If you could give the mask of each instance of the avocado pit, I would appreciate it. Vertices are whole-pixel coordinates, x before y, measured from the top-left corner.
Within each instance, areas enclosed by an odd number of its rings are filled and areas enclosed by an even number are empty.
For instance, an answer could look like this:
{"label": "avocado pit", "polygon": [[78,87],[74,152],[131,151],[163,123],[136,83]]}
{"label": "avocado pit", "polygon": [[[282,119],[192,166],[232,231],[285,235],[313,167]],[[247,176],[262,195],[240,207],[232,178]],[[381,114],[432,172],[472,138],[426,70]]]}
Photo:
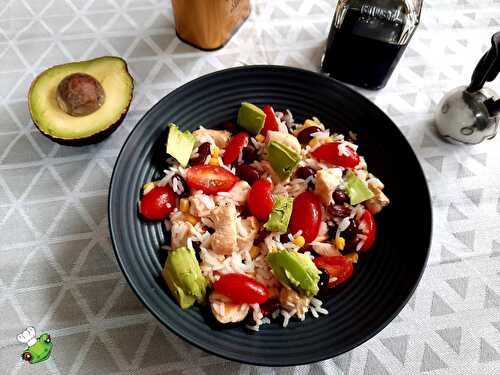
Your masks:
{"label": "avocado pit", "polygon": [[100,82],[90,75],[83,73],[74,73],[65,77],[59,84],[57,88],[56,98],[59,106],[65,113],[75,117],[86,116],[95,112],[105,103],[105,92]]}

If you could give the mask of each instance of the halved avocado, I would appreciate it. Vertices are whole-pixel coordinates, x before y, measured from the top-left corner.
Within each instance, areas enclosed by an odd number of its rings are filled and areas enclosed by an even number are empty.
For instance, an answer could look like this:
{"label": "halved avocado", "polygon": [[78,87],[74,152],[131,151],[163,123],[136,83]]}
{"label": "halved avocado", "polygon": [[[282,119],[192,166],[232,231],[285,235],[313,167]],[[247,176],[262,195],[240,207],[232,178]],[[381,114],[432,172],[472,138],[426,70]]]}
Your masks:
{"label": "halved avocado", "polygon": [[33,122],[42,133],[54,141],[63,144],[75,146],[96,143],[111,134],[123,120],[131,103],[133,92],[133,79],[128,71],[126,62],[118,57],[106,56],[91,60],[58,65],[44,71],[35,79],[31,85],[28,96],[28,105]]}

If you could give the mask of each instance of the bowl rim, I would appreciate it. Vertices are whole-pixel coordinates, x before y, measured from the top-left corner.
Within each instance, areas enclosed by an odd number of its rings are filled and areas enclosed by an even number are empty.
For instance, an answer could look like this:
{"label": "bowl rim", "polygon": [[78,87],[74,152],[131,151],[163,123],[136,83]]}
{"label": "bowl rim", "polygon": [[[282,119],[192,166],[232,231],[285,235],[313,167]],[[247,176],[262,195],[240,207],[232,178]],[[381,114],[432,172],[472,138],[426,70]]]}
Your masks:
{"label": "bowl rim", "polygon": [[[257,366],[278,367],[298,366],[315,363],[340,356],[356,348],[371,339],[387,327],[408,303],[420,282],[427,266],[433,239],[433,210],[430,192],[423,168],[413,148],[400,129],[394,122],[383,110],[361,93],[343,83],[324,74],[300,68],[287,66],[258,64],[260,65],[249,65],[227,68],[203,75],[178,86],[163,97],[144,113],[134,126],[123,143],[114,164],[108,190],[108,227],[115,256],[118,262],[121,271],[137,298],[156,319],[171,332],[195,347],[215,356],[240,363]],[[396,131],[400,135],[403,142],[417,162],[418,171],[424,177],[422,193],[428,206],[429,216],[428,224],[429,234],[425,250],[425,258],[415,283],[398,307],[374,330],[349,345],[333,357],[327,353],[318,355],[306,361],[296,361],[292,358],[286,363],[267,361],[254,360],[250,357],[242,358],[226,354],[223,350],[205,346],[185,336],[176,327],[160,317],[153,306],[138,292],[138,287],[132,277],[125,271],[125,267],[115,238],[116,234],[113,227],[113,217],[111,204],[114,199],[114,183],[117,166],[126,146],[145,118],[165,101],[182,89],[212,76],[223,75],[234,71],[249,70],[285,71],[308,75],[312,77],[330,80],[355,96],[364,104],[375,108],[385,120],[393,124]]]}

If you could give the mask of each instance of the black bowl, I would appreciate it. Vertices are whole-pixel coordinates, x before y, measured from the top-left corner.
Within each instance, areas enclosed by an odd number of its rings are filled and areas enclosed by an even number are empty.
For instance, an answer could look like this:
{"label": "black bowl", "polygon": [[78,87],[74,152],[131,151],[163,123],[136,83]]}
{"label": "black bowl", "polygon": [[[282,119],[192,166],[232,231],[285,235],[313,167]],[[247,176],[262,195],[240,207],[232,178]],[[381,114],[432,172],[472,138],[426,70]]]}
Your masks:
{"label": "black bowl", "polygon": [[[425,267],[431,240],[431,206],[426,180],[415,154],[398,128],[379,108],[359,94],[338,82],[316,73],[293,68],[273,66],[251,66],[230,69],[207,75],[186,84],[166,96],[141,119],[123,146],[114,169],[109,196],[109,217],[110,229],[117,259],[132,288],[147,308],[169,329],[196,346],[214,354],[230,359],[251,364],[273,366],[287,366],[304,364],[330,358],[352,349],[369,339],[382,329],[399,313],[414,291]],[[143,222],[137,214],[137,204],[142,184],[161,174],[165,157],[165,125],[172,121],[184,129],[196,129],[199,125],[214,127],[228,120],[234,120],[241,101],[249,101],[258,105],[269,103],[279,110],[289,109],[300,122],[315,115],[327,126],[339,132],[353,131],[358,134],[359,152],[366,157],[370,171],[385,182],[385,190],[392,204],[376,217],[378,234],[375,246],[367,253],[361,255],[353,277],[346,283],[334,289],[323,301],[330,314],[316,319],[309,316],[302,322],[292,320],[287,328],[282,328],[279,321],[263,326],[259,332],[250,332],[242,326],[223,328],[212,325],[201,308],[194,307],[186,311],[181,310],[162,282],[161,273],[166,254],[159,247],[168,240],[163,224]]]}

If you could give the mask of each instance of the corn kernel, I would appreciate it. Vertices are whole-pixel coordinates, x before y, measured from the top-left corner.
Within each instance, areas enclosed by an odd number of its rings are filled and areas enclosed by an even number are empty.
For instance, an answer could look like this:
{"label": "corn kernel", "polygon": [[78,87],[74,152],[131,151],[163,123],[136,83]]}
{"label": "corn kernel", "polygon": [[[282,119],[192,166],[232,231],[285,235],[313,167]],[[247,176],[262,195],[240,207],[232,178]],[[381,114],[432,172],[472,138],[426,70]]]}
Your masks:
{"label": "corn kernel", "polygon": [[324,141],[326,143],[330,143],[334,142],[333,138],[329,136],[325,138]]}
{"label": "corn kernel", "polygon": [[319,144],[319,143],[318,139],[314,138],[307,144],[312,148],[313,148]]}
{"label": "corn kernel", "polygon": [[305,120],[305,121],[303,125],[303,127],[307,127],[316,126],[318,125],[314,120],[309,119]]}
{"label": "corn kernel", "polygon": [[190,214],[185,214],[185,215],[184,219],[194,226],[195,225],[198,223],[198,218]]}
{"label": "corn kernel", "polygon": [[305,243],[305,240],[303,236],[298,236],[293,239],[293,243],[299,247],[303,247]]}
{"label": "corn kernel", "polygon": [[179,207],[180,211],[184,213],[188,213],[189,211],[190,204],[188,199],[186,198],[181,198],[180,201]]}
{"label": "corn kernel", "polygon": [[357,263],[358,261],[358,253],[354,252],[352,252],[350,253],[345,255],[345,257],[349,259],[352,263]]}
{"label": "corn kernel", "polygon": [[344,238],[339,236],[335,240],[335,244],[338,250],[343,250],[345,246],[345,240]]}
{"label": "corn kernel", "polygon": [[213,158],[218,158],[220,155],[220,148],[216,146],[214,146],[214,148],[211,154]]}
{"label": "corn kernel", "polygon": [[144,195],[150,192],[155,186],[153,182],[148,182],[143,185],[143,193]]}
{"label": "corn kernel", "polygon": [[260,248],[256,246],[252,246],[252,248],[250,250],[250,255],[252,259],[256,258],[259,254],[260,252]]}
{"label": "corn kernel", "polygon": [[264,142],[265,138],[264,135],[260,134],[259,134],[255,137],[256,141],[260,142]]}
{"label": "corn kernel", "polygon": [[279,296],[279,292],[278,288],[274,287],[270,287],[269,290],[269,299],[277,299]]}
{"label": "corn kernel", "polygon": [[211,157],[209,161],[209,164],[214,166],[218,166],[219,165],[219,161],[218,158],[214,157]]}

